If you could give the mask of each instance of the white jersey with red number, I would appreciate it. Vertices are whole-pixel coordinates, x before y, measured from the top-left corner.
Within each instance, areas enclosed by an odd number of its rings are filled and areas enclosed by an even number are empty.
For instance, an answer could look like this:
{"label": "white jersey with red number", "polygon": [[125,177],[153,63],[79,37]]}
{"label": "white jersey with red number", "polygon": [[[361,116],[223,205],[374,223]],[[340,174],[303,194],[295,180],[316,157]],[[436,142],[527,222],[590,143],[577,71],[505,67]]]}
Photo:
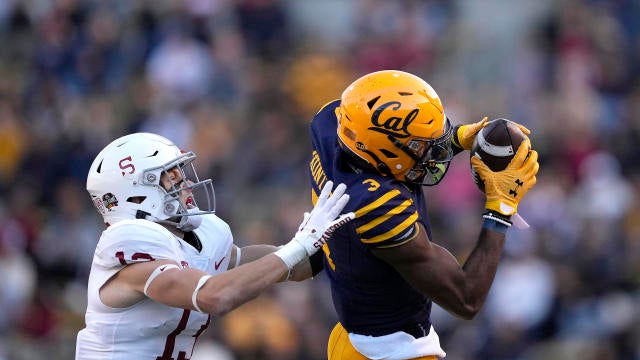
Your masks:
{"label": "white jersey with red number", "polygon": [[145,220],[127,220],[116,223],[105,230],[98,243],[94,256],[88,283],[88,304],[85,318],[86,327],[78,333],[76,348],[76,360],[114,360],[128,359],[145,360],[185,360],[190,358],[195,342],[211,322],[209,315],[190,310],[175,308],[155,302],[148,298],[132,306],[124,308],[111,308],[102,303],[99,296],[99,289],[114,275],[128,264],[159,259],[172,259],[183,267],[197,268],[213,275],[226,271],[229,263],[233,241],[229,226],[215,215],[204,215],[202,223],[194,232],[202,244],[202,248],[200,252],[192,246],[175,236],[161,225]]}

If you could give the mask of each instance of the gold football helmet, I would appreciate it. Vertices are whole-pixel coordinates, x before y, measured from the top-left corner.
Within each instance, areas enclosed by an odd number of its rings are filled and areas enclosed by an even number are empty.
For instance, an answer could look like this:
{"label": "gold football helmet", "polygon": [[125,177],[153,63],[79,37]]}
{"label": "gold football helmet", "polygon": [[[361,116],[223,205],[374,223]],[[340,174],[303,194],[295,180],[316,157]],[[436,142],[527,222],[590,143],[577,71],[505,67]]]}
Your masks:
{"label": "gold football helmet", "polygon": [[397,70],[384,70],[365,75],[348,86],[342,95],[340,105],[336,110],[338,121],[338,136],[342,147],[360,164],[364,162],[386,176],[391,176],[400,181],[428,186],[437,184],[444,177],[454,153],[451,147],[452,126],[445,115],[439,96],[429,84],[417,76]]}

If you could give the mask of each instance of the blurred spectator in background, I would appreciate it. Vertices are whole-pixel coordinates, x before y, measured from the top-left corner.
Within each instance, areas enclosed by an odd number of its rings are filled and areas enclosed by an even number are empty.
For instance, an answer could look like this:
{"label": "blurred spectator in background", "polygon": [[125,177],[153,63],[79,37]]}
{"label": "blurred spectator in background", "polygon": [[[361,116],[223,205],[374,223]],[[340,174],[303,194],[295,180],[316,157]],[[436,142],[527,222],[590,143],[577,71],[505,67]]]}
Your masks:
{"label": "blurred spectator in background", "polygon": [[[23,279],[5,276],[0,296],[0,359],[73,358],[73,336],[82,326],[84,273],[73,269],[84,262],[94,237],[84,238],[93,214],[82,209],[69,186],[83,184],[92,156],[112,139],[141,129],[162,133],[168,121],[177,129],[170,137],[199,153],[199,167],[212,174],[219,197],[217,213],[235,229],[248,228],[237,233],[239,244],[274,241],[282,231],[292,233],[299,221],[298,214],[310,204],[305,171],[309,145],[307,120],[350,80],[377,69],[398,68],[429,79],[444,100],[453,123],[468,123],[483,116],[512,118],[530,128],[541,166],[537,184],[519,210],[533,227],[514,234],[490,298],[492,304],[471,323],[463,323],[434,308],[433,318],[450,359],[640,359],[640,145],[640,3],[630,0],[541,0],[537,1],[385,0],[60,0],[48,1],[0,0],[0,229],[1,243],[0,268],[16,270]],[[270,341],[287,342],[290,358],[306,360],[325,359],[324,346],[335,318],[325,279],[323,274],[307,284],[289,284],[260,298],[270,321],[254,322],[251,306],[235,310],[260,335],[276,323],[286,327],[289,338],[256,341],[241,350],[225,336],[225,325],[204,334],[209,342],[201,355],[217,353],[233,359],[276,359]],[[440,185],[451,197],[441,198],[427,191],[435,239],[451,222],[462,225],[446,237],[454,254],[470,253],[469,230],[477,228],[481,195],[464,176],[447,176]],[[50,272],[52,264],[42,254],[64,242],[67,252],[54,260],[67,265],[65,272]],[[520,307],[497,305],[516,301],[523,277],[537,287],[523,290],[533,296]],[[449,170],[468,174],[468,164],[458,159]],[[279,199],[271,208],[256,205]]]}

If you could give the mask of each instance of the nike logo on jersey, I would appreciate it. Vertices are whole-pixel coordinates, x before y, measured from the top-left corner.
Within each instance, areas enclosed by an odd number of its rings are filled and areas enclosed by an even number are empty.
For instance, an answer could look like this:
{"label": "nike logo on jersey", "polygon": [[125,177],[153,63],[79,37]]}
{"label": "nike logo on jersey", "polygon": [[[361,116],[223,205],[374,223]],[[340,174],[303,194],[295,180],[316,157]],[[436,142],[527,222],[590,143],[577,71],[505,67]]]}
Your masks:
{"label": "nike logo on jersey", "polygon": [[167,268],[166,264],[164,267],[163,265],[160,269],[161,272],[165,270]]}
{"label": "nike logo on jersey", "polygon": [[226,256],[222,258],[219,262],[215,262],[214,264],[215,268],[215,270],[218,270],[223,261],[226,257]]}

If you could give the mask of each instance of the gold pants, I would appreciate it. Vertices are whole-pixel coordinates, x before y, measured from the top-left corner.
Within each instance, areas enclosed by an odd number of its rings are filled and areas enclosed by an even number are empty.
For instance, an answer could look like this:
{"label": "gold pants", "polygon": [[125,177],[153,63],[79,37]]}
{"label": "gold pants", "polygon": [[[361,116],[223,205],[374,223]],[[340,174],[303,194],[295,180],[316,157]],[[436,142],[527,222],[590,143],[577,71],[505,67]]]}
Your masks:
{"label": "gold pants", "polygon": [[[328,344],[328,360],[369,360],[365,356],[360,353],[354,348],[349,339],[348,333],[340,323],[337,323],[331,332]],[[413,360],[437,360],[436,355],[432,355],[410,359]]]}

